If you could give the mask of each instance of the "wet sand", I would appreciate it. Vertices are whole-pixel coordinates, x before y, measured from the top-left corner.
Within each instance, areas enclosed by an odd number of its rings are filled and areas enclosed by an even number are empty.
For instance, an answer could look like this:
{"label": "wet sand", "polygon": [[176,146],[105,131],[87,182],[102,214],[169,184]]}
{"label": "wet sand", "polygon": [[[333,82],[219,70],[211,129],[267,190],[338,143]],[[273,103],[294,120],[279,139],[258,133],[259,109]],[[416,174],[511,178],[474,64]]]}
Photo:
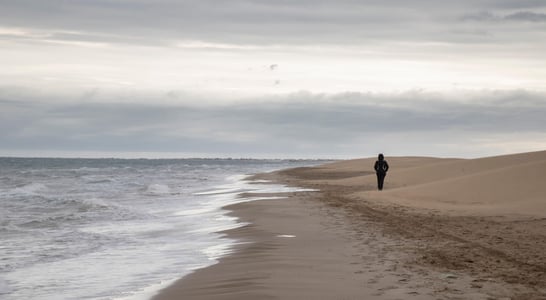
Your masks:
{"label": "wet sand", "polygon": [[222,259],[219,264],[203,269],[183,278],[160,293],[155,299],[546,299],[546,192],[544,183],[546,151],[508,156],[470,160],[409,157],[388,158],[391,169],[387,177],[385,191],[374,191],[375,175],[370,171],[374,159],[344,161],[313,168],[300,168],[259,175],[254,177],[296,186],[320,189],[320,192],[301,192],[289,194],[287,199],[248,202],[227,207],[248,226],[226,232],[227,236],[241,241],[234,253]]}

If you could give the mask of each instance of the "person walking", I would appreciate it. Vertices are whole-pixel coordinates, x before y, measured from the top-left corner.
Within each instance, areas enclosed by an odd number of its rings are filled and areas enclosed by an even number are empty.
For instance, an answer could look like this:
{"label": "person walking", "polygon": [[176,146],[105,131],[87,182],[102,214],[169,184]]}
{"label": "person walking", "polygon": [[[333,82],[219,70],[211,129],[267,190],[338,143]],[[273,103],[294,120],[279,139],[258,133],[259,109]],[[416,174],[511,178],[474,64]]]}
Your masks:
{"label": "person walking", "polygon": [[389,169],[389,166],[387,162],[384,158],[384,155],[380,153],[378,156],[378,159],[375,163],[374,168],[376,172],[377,177],[378,189],[379,190],[381,191],[383,189],[383,185],[386,174]]}

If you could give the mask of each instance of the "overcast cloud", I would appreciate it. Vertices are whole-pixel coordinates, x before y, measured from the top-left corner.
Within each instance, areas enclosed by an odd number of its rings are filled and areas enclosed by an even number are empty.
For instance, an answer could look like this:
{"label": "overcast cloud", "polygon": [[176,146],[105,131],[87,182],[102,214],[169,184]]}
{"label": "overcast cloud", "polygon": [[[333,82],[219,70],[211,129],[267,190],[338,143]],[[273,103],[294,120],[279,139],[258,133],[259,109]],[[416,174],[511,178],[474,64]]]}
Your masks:
{"label": "overcast cloud", "polygon": [[546,6],[543,0],[477,0],[447,1],[419,0],[339,0],[335,1],[307,0],[277,1],[255,0],[53,0],[0,0],[0,155],[77,155],[83,153],[117,153],[122,156],[132,153],[170,153],[174,156],[331,157],[355,157],[383,152],[400,155],[463,156],[469,157],[546,149]]}
{"label": "overcast cloud", "polygon": [[[205,0],[184,0],[128,1],[118,0],[70,1],[2,0],[0,14],[1,27],[23,29],[27,34],[16,34],[14,38],[44,39],[117,43],[161,44],[184,40],[189,40],[241,44],[329,43],[358,44],[374,40],[458,42],[471,40],[483,42],[474,38],[477,33],[484,32],[504,38],[508,29],[509,39],[516,41],[543,34],[541,23],[544,19],[546,6],[543,1],[495,1],[485,0],[441,1],[423,0],[401,1],[326,1],[314,0],[278,1],[237,0],[227,1]],[[496,24],[468,24],[468,21],[487,21],[496,20]],[[518,31],[521,35],[510,35]]]}
{"label": "overcast cloud", "polygon": [[[529,93],[524,91],[506,92],[482,92],[470,96],[484,101],[461,101],[457,99],[442,99],[440,95],[416,92],[393,95],[349,94],[322,95],[303,93],[226,105],[193,105],[187,100],[185,105],[163,103],[156,105],[142,101],[138,104],[101,101],[69,104],[65,102],[53,104],[43,101],[20,101],[0,100],[3,109],[0,124],[4,129],[0,137],[4,142],[4,150],[31,149],[45,153],[85,150],[107,153],[122,152],[166,152],[191,154],[235,156],[284,157],[350,157],[356,153],[371,155],[377,151],[387,150],[393,155],[434,155],[440,153],[445,156],[486,154],[494,148],[498,151],[510,152],[526,148],[546,147],[545,121],[546,109],[546,95]],[[459,147],[453,148],[454,144],[463,142]],[[504,140],[508,136],[515,140]]]}

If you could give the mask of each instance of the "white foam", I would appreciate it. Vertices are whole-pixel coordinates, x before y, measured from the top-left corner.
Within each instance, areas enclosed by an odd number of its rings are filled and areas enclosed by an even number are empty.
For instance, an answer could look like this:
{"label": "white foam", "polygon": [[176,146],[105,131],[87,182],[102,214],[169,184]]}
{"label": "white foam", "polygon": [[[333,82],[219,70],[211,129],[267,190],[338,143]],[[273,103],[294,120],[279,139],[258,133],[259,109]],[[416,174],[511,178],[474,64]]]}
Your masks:
{"label": "white foam", "polygon": [[31,195],[37,195],[41,192],[47,191],[48,187],[41,183],[32,183],[19,187],[17,187],[11,190],[10,194]]}
{"label": "white foam", "polygon": [[273,181],[269,180],[253,180],[249,182],[253,183],[270,183]]}
{"label": "white foam", "polygon": [[216,210],[218,208],[212,207],[206,207],[208,208],[203,208],[187,209],[180,211],[174,213],[173,215],[178,216],[183,216],[198,215],[208,213]]}
{"label": "white foam", "polygon": [[229,254],[233,251],[233,250],[230,244],[221,244],[217,245],[211,246],[201,251],[208,257],[209,260],[216,261],[220,258]]}
{"label": "white foam", "polygon": [[172,278],[174,279],[160,281],[159,283],[153,284],[136,291],[127,293],[130,295],[118,296],[120,297],[114,297],[113,300],[149,300],[161,290],[171,285],[180,278]]}
{"label": "white foam", "polygon": [[195,195],[200,196],[212,195],[223,194],[237,194],[245,192],[250,191],[249,189],[245,189],[240,187],[230,187],[232,186],[225,188],[219,188],[211,190],[201,192],[197,192],[193,194]]}
{"label": "white foam", "polygon": [[113,206],[112,204],[107,202],[103,199],[91,197],[83,200],[82,201],[83,204],[90,207],[96,207],[105,208]]}
{"label": "white foam", "polygon": [[161,195],[170,193],[170,187],[164,184],[160,184],[154,183],[155,184],[150,184],[147,188],[145,192],[147,194],[157,195]]}

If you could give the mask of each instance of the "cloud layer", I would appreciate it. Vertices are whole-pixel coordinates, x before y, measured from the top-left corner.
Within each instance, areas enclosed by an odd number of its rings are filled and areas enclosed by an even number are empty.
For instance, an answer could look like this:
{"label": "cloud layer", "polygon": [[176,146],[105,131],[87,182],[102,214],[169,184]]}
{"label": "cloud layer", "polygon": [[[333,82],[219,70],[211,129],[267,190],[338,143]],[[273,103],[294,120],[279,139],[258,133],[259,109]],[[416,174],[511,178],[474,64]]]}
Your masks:
{"label": "cloud layer", "polygon": [[[340,43],[344,44],[365,43],[371,40],[435,41],[452,42],[474,39],[473,35],[480,31],[502,36],[506,30],[520,32],[520,36],[510,35],[510,39],[519,40],[538,35],[542,30],[539,23],[544,21],[546,6],[543,1],[512,1],[468,0],[451,2],[426,0],[400,1],[379,1],[375,0],[357,1],[312,1],[308,0],[286,1],[237,0],[231,1],[199,0],[156,0],[122,1],[118,0],[72,1],[49,1],[21,0],[17,1],[1,1],[0,26],[35,30],[54,40],[98,42],[124,42],[158,44],[181,40],[194,40],[241,44],[293,44]],[[468,20],[479,21],[511,21],[506,24],[468,24]],[[39,38],[29,33],[26,37]]]}
{"label": "cloud layer", "polygon": [[355,157],[383,151],[397,154],[475,156],[545,148],[546,83],[546,3],[542,0],[472,0],[450,1],[420,0],[234,0],[228,1],[206,0],[0,0],[0,127],[0,155],[23,153],[39,156],[48,151],[143,152],[170,152],[214,156]]}
{"label": "cloud layer", "polygon": [[[457,156],[470,156],[478,154],[489,154],[492,148],[502,146],[506,152],[524,147],[543,147],[535,138],[545,136],[546,95],[519,91],[493,91],[473,93],[462,101],[456,96],[416,92],[397,94],[371,94],[349,93],[330,95],[302,93],[221,105],[204,105],[180,104],[118,103],[110,101],[78,103],[62,102],[55,104],[35,100],[29,101],[2,99],[1,138],[4,152],[18,150],[34,150],[36,155],[50,151],[148,152],[200,153],[204,156],[267,157],[355,157],[380,151],[401,155],[442,153]],[[481,98],[480,102],[468,101],[469,98]],[[452,148],[457,143],[463,143],[462,147]]]}

